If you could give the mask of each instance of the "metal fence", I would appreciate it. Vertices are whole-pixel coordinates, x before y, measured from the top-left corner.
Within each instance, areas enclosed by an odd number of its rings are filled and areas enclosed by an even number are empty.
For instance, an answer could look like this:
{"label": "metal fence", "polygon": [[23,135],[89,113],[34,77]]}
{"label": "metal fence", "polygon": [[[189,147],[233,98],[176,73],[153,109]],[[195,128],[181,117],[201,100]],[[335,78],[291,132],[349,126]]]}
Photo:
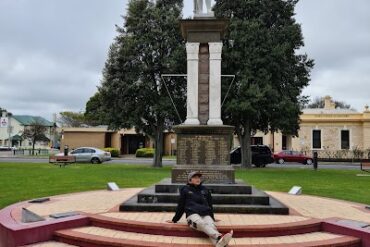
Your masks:
{"label": "metal fence", "polygon": [[31,155],[40,156],[47,156],[58,153],[59,152],[58,150],[42,149],[36,149],[34,150],[34,154],[32,154],[32,149],[16,149],[18,150],[13,150],[13,155],[16,156],[33,156]]}

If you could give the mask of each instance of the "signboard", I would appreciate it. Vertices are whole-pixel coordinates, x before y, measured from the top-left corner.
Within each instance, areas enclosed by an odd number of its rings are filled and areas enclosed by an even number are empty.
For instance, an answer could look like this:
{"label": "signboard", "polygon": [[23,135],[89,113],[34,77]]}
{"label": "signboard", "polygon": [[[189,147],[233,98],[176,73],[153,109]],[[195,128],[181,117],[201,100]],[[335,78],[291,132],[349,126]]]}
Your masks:
{"label": "signboard", "polygon": [[7,128],[8,126],[8,118],[1,117],[0,120],[0,128]]}
{"label": "signboard", "polygon": [[294,186],[289,192],[289,194],[294,195],[301,195],[302,193],[302,187],[296,186]]}

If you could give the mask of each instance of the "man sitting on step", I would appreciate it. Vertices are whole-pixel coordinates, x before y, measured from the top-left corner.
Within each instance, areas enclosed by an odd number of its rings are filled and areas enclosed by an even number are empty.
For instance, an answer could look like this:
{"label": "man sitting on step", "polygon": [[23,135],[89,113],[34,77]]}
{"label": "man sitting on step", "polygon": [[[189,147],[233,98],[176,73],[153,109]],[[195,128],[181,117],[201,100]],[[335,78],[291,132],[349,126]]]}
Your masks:
{"label": "man sitting on step", "polygon": [[185,212],[186,214],[188,225],[195,230],[200,231],[208,235],[212,243],[217,247],[224,247],[228,245],[232,238],[233,231],[224,235],[220,234],[215,225],[215,221],[213,210],[211,193],[207,189],[206,187],[202,185],[201,178],[202,174],[199,172],[191,172],[188,177],[188,184],[181,189],[180,193],[180,197],[175,215],[171,221],[166,221],[169,223],[177,223]]}

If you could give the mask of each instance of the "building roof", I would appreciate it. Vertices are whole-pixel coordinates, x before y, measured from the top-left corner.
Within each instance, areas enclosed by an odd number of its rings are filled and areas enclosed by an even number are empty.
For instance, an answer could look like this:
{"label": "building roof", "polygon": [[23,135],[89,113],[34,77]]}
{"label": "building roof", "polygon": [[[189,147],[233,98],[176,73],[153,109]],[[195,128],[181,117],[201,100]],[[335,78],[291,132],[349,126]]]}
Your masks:
{"label": "building roof", "polygon": [[354,110],[350,109],[342,109],[338,108],[334,109],[316,108],[315,109],[309,108],[307,109],[303,109],[303,114],[358,114],[358,112]]}
{"label": "building roof", "polygon": [[[22,136],[21,136],[17,134],[17,135],[12,136],[11,139],[13,141],[22,141],[23,140]],[[10,139],[8,138],[6,139],[4,140],[6,140]]]}
{"label": "building roof", "polygon": [[35,122],[40,123],[44,126],[49,127],[53,127],[54,125],[53,123],[39,116],[20,115],[13,115],[12,117],[18,121],[21,124],[25,126],[29,126],[35,123]]}
{"label": "building roof", "polygon": [[97,127],[91,127],[87,128],[79,127],[74,127],[62,128],[62,130],[64,133],[71,132],[99,132],[103,133],[110,132],[115,132],[111,130],[110,130],[105,126],[101,126]]}

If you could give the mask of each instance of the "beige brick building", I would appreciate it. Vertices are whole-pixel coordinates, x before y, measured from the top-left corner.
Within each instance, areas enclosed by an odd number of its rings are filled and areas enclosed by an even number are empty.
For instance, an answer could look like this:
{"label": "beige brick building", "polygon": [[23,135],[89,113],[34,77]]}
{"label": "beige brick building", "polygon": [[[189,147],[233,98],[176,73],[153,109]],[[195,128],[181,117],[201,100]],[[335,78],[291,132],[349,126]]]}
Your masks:
{"label": "beige brick building", "polygon": [[129,154],[134,154],[138,148],[147,147],[152,147],[153,145],[150,139],[141,134],[136,133],[134,129],[123,129],[119,131],[114,131],[108,130],[108,128],[104,126],[100,127],[88,128],[62,128],[61,132],[62,136],[61,141],[61,148],[62,150],[66,144],[70,149],[74,149],[80,147],[93,147],[102,149],[111,147],[119,149],[122,155]]}
{"label": "beige brick building", "polygon": [[352,158],[354,152],[364,152],[364,156],[370,152],[370,111],[368,105],[363,112],[357,112],[353,110],[345,109],[336,109],[331,97],[327,96],[325,99],[325,107],[321,109],[304,109],[301,117],[301,121],[299,133],[299,137],[285,136],[280,133],[269,134],[257,133],[252,140],[257,144],[263,144],[268,145],[276,152],[283,150],[291,150],[302,151],[307,153],[311,153],[316,150],[321,157],[332,158]]}

